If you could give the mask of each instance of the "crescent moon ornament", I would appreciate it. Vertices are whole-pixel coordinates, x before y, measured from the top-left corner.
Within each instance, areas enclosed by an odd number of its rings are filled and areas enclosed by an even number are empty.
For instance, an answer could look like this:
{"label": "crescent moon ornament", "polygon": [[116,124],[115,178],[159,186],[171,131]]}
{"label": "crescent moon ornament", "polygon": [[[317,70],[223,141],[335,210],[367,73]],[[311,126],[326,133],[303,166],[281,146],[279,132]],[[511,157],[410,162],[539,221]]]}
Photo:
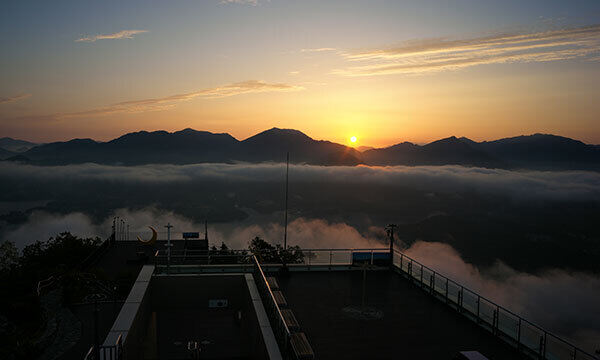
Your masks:
{"label": "crescent moon ornament", "polygon": [[144,244],[148,245],[152,245],[156,242],[157,238],[157,231],[151,226],[147,226],[151,229],[152,233],[152,236],[150,240],[144,240],[139,236],[137,236],[138,241]]}

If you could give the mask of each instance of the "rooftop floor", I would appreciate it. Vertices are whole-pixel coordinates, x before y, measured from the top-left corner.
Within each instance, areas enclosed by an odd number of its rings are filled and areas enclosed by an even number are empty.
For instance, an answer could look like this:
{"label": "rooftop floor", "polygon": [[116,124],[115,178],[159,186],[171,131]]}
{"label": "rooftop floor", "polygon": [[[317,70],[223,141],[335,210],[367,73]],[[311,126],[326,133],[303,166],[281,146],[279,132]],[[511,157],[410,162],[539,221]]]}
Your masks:
{"label": "rooftop floor", "polygon": [[360,312],[363,296],[363,271],[301,272],[292,272],[288,275],[277,279],[290,307],[294,312],[318,359],[372,359],[395,358],[418,359],[451,359],[457,352],[473,350],[478,351],[490,359],[517,359],[525,358],[514,349],[436,299],[430,296],[395,272],[385,270],[366,272],[365,308],[371,311],[364,315]]}

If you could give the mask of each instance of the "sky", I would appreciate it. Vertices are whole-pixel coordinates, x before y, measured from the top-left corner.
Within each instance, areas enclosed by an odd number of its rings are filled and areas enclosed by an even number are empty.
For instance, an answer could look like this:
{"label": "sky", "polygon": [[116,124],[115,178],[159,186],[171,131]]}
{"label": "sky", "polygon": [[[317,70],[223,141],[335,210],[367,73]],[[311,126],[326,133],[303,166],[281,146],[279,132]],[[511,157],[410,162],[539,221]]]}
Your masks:
{"label": "sky", "polygon": [[0,18],[0,135],[38,142],[64,141],[73,138],[91,138],[106,141],[131,131],[193,129],[228,133],[241,140],[272,127],[299,129],[314,138],[349,144],[352,136],[357,138],[355,145],[386,146],[405,141],[423,143],[454,135],[481,141],[532,133],[550,133],[576,138],[587,143],[600,144],[600,1],[508,0],[504,1],[380,0],[231,0],[113,1],[14,1],[3,3]]}

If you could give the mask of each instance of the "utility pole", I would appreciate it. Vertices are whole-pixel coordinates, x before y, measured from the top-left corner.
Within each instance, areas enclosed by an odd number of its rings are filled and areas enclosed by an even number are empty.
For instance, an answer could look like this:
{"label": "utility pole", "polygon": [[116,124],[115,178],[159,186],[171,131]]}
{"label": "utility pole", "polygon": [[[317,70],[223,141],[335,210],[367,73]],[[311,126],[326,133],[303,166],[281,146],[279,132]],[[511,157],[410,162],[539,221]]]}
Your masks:
{"label": "utility pole", "polygon": [[208,238],[207,223],[207,219],[205,219],[205,240],[208,247]]}
{"label": "utility pole", "polygon": [[394,229],[398,227],[396,224],[388,224],[386,228],[387,233],[390,240],[390,254],[393,259],[393,254],[394,236]]}
{"label": "utility pole", "polygon": [[165,226],[167,229],[167,261],[168,269],[170,266],[171,246],[171,244],[170,231],[173,226],[169,223]]}
{"label": "utility pole", "polygon": [[117,215],[114,219],[115,229],[115,243],[118,237],[118,217]]}
{"label": "utility pole", "polygon": [[286,167],[286,177],[285,198],[285,217],[284,224],[285,222],[284,229],[284,251],[287,250],[287,235],[288,213],[288,193],[289,171],[289,152],[287,152]]}
{"label": "utility pole", "polygon": [[112,227],[112,231],[111,242],[114,244],[116,241],[116,226],[115,228],[116,222],[116,217],[114,217],[113,220]]}

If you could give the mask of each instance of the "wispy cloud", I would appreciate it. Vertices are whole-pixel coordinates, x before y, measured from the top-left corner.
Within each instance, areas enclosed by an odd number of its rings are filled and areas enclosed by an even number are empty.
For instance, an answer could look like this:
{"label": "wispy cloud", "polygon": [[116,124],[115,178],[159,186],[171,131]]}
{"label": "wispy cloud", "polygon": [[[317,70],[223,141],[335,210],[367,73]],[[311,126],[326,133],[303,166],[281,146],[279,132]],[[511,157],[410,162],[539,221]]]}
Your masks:
{"label": "wispy cloud", "polygon": [[221,0],[220,3],[225,4],[237,4],[250,5],[254,6],[258,5],[258,0]]}
{"label": "wispy cloud", "polygon": [[98,40],[113,39],[133,39],[134,35],[148,32],[148,30],[123,30],[118,32],[109,34],[102,34],[91,36],[84,36],[75,40],[77,42],[94,42]]}
{"label": "wispy cloud", "polygon": [[304,52],[325,52],[334,51],[338,50],[336,48],[324,47],[322,48],[312,48],[302,49],[299,51]]}
{"label": "wispy cloud", "polygon": [[15,102],[23,100],[28,98],[31,97],[31,94],[20,94],[18,95],[6,97],[0,97],[0,104],[12,103]]}
{"label": "wispy cloud", "polygon": [[304,88],[299,86],[281,83],[269,83],[257,80],[249,80],[247,81],[230,84],[218,87],[205,89],[194,92],[172,95],[164,97],[121,102],[104,107],[78,112],[58,114],[55,116],[64,118],[67,117],[92,116],[105,115],[117,113],[135,113],[166,110],[175,107],[178,103],[191,100],[195,98],[215,99],[250,93],[275,92],[282,92],[303,90]]}
{"label": "wispy cloud", "polygon": [[409,41],[398,47],[345,53],[343,55],[347,60],[362,64],[334,70],[336,74],[348,76],[367,76],[393,74],[417,74],[460,69],[478,65],[523,62],[543,62],[581,58],[587,58],[600,54],[600,25],[525,34],[507,34],[467,39],[430,39]]}

